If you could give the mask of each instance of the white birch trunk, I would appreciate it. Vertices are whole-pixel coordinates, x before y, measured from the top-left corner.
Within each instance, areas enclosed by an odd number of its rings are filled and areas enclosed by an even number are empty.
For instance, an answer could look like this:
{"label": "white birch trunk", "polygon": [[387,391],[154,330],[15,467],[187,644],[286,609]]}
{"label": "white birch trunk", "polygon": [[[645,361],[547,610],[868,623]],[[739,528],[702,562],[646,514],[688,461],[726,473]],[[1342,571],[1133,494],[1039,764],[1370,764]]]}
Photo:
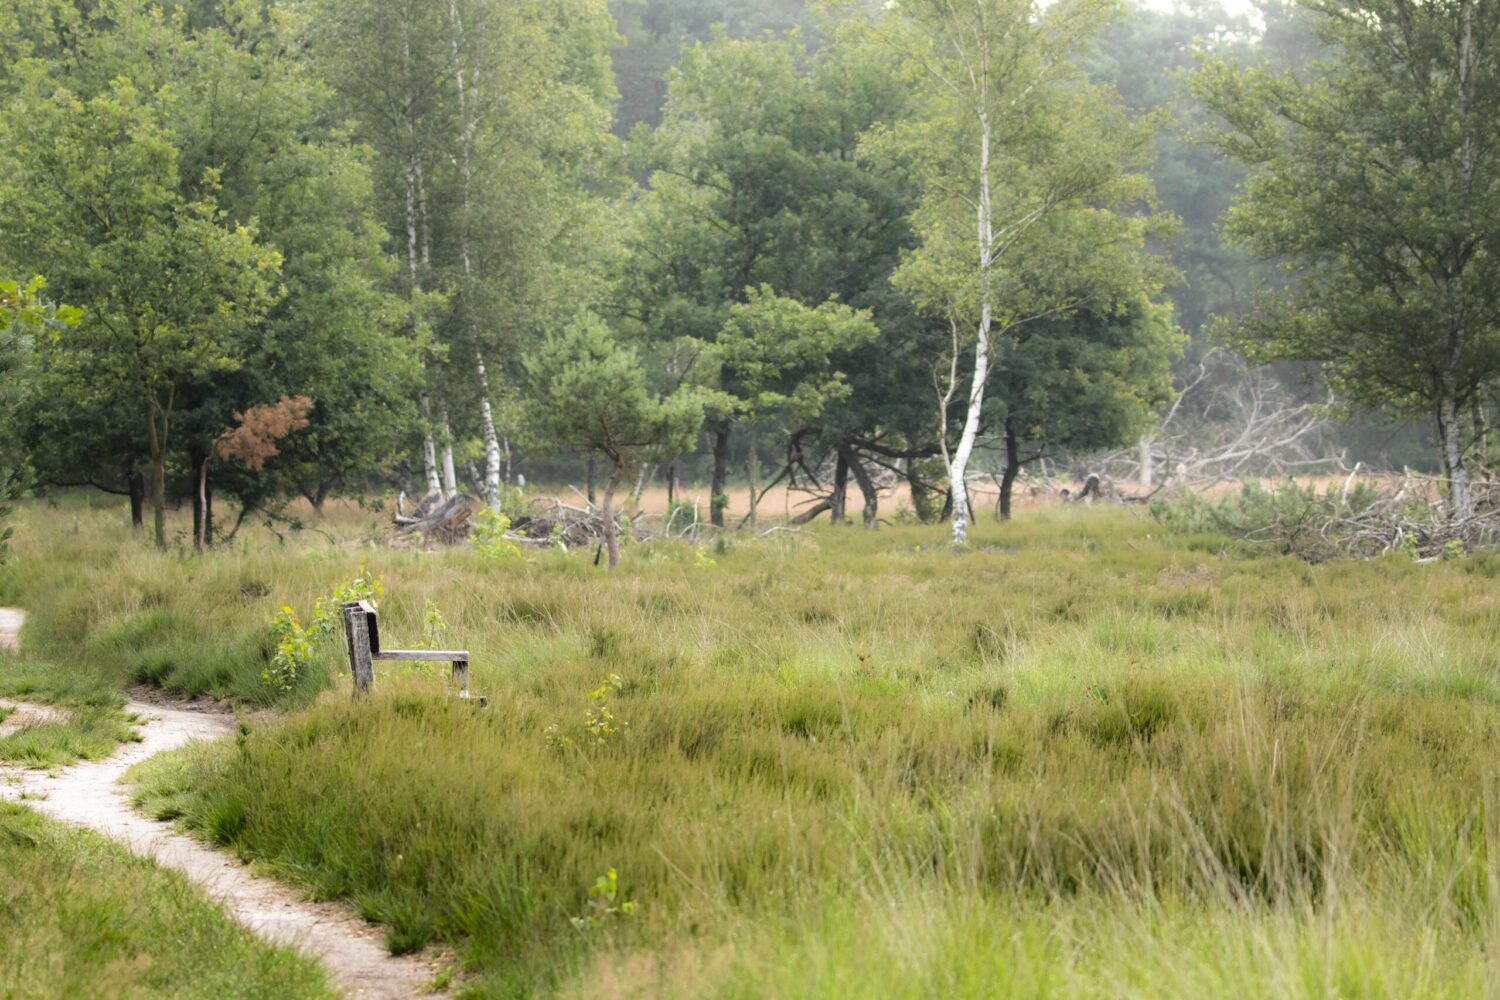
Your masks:
{"label": "white birch trunk", "polygon": [[434,437],[430,399],[425,391],[420,396],[420,401],[423,429],[423,463],[428,495],[441,494],[443,485],[438,466],[436,442]]}
{"label": "white birch trunk", "polygon": [[[472,155],[475,120],[470,104],[470,89],[465,77],[465,63],[463,57],[463,26],[456,0],[449,0],[448,9],[451,48],[460,122],[459,164],[461,177],[463,216],[459,232],[461,259],[466,283],[472,282],[472,260],[470,246]],[[475,370],[480,392],[480,422],[485,445],[486,461],[484,479],[484,501],[493,509],[499,510],[503,503],[501,485],[501,446],[495,424],[487,370],[476,327],[470,314],[470,334],[475,344]]]}
{"label": "white birch trunk", "polygon": [[1444,461],[1449,482],[1454,520],[1463,520],[1472,516],[1474,511],[1469,475],[1463,456],[1462,427],[1457,406],[1452,394],[1446,392],[1439,406],[1440,435],[1444,452]]}
{"label": "white birch trunk", "polygon": [[967,543],[969,506],[966,481],[967,467],[977,440],[990,365],[993,307],[990,274],[994,258],[994,244],[991,183],[991,125],[987,111],[981,106],[979,117],[981,130],[980,167],[980,193],[978,213],[979,270],[982,304],[975,351],[975,364],[965,423],[950,465],[950,487],[953,505],[952,540],[957,546]]}
{"label": "white birch trunk", "polygon": [[438,435],[440,442],[442,477],[442,488],[445,496],[451,499],[459,494],[452,442],[452,435],[445,403],[440,402],[438,418]]}
{"label": "white birch trunk", "polygon": [[484,489],[484,500],[492,509],[499,510],[502,506],[501,473],[502,451],[499,436],[496,430],[490,398],[487,371],[482,354],[476,352],[476,370],[479,382],[480,396],[481,422],[486,454]]}
{"label": "white birch trunk", "polygon": [[[407,141],[404,175],[408,273],[413,296],[421,291],[418,197],[420,182],[420,166],[416,144],[414,117],[414,99],[411,88],[411,49],[409,21],[404,7],[401,14],[403,99],[402,120]],[[424,388],[419,397],[423,437],[423,465],[428,495],[441,494],[442,486],[437,460],[437,447],[433,432],[432,410],[428,393]]]}
{"label": "white birch trunk", "polygon": [[1153,486],[1154,478],[1154,472],[1153,439],[1151,434],[1141,436],[1139,448],[1140,464],[1139,483],[1144,488],[1149,489]]}

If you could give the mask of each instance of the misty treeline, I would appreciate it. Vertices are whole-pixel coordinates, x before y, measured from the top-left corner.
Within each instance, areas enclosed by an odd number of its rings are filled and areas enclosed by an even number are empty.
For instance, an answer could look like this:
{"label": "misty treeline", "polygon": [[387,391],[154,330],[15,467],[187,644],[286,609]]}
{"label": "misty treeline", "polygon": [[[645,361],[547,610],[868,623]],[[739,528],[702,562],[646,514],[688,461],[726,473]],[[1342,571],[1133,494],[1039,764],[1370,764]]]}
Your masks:
{"label": "misty treeline", "polygon": [[[1339,406],[1431,422],[1457,510],[1468,510],[1470,466],[1487,458],[1500,286],[1486,240],[1497,213],[1495,11],[1470,1],[1320,0],[1232,15],[1211,4],[1135,11],[1105,0],[909,0],[805,5],[717,0],[203,0],[188,3],[17,1],[0,8],[0,269],[8,311],[0,347],[8,482],[117,492],[165,547],[169,506],[192,504],[195,542],[207,548],[250,516],[277,517],[291,498],[471,492],[504,509],[524,468],[599,486],[605,508],[652,473],[685,500],[684,480],[706,481],[710,520],[725,524],[729,482],[748,481],[753,499],[786,482],[811,490],[803,515],[847,519],[852,494],[873,526],[882,483],[905,482],[918,518],[949,519],[958,542],[975,514],[967,488],[980,473],[996,476],[1003,516],[1027,463],[1149,442],[1213,341],[1328,384]],[[223,444],[258,434],[262,452],[245,462]]]}

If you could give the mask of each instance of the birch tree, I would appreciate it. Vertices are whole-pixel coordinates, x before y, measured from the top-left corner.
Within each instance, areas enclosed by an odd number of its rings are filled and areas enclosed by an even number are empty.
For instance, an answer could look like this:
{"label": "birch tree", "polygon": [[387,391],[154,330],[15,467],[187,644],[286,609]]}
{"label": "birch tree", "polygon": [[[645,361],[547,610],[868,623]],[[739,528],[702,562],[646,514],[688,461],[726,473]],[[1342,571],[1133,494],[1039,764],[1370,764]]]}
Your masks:
{"label": "birch tree", "polygon": [[1483,435],[1483,418],[1470,416],[1500,375],[1500,269],[1495,262],[1496,221],[1500,213],[1500,9],[1471,0],[1318,0],[1304,5],[1316,15],[1315,29],[1331,54],[1314,73],[1299,76],[1208,61],[1195,89],[1226,124],[1219,147],[1251,169],[1250,182],[1226,220],[1229,233],[1261,257],[1279,262],[1288,276],[1259,295],[1252,314],[1228,329],[1255,360],[1293,359],[1316,362],[1331,387],[1349,404],[1433,420],[1454,516],[1461,520],[1474,513],[1469,451]]}
{"label": "birch tree", "polygon": [[964,339],[973,350],[958,437],[947,457],[954,543],[966,543],[968,530],[967,471],[982,429],[986,390],[993,368],[1005,360],[996,356],[996,331],[1028,318],[1006,299],[1007,260],[1022,251],[1032,230],[1052,215],[1096,201],[1122,198],[1127,169],[1143,160],[1147,132],[1126,119],[1112,95],[1083,81],[1070,61],[1082,41],[1095,31],[1115,8],[1106,0],[1076,0],[1043,7],[1031,0],[903,0],[891,4],[878,30],[926,91],[926,112],[889,138],[914,157],[930,191],[917,219],[925,243],[897,279],[932,310],[945,310],[973,335]]}
{"label": "birch tree", "polygon": [[501,503],[509,431],[500,424],[526,347],[589,301],[588,251],[605,242],[606,214],[597,210],[590,188],[609,133],[608,105],[614,94],[607,55],[614,38],[603,0],[523,0],[502,4],[455,0],[426,4],[403,0],[331,0],[315,5],[317,57],[357,123],[359,137],[375,148],[386,224],[404,255],[406,286],[433,333],[427,390],[420,399],[428,428],[420,446],[428,490],[456,490],[455,442],[475,435],[483,442],[482,494],[492,507]]}

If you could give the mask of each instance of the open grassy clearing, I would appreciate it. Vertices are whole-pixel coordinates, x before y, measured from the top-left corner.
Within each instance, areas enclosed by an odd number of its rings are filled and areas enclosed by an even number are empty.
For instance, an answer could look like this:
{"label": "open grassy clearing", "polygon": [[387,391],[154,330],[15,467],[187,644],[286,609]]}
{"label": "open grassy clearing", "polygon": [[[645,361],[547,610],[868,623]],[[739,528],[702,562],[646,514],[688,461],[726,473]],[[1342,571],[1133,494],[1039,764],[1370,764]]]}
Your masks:
{"label": "open grassy clearing", "polygon": [[293,952],[267,946],[230,921],[193,886],[95,835],[66,829],[20,807],[0,804],[0,971],[0,996],[35,998],[113,997],[250,998],[319,998],[332,996],[316,963]]}
{"label": "open grassy clearing", "polygon": [[375,698],[351,705],[344,681],[320,696],[343,654],[335,639],[286,702],[307,708],[252,728],[236,743],[152,761],[139,775],[146,805],[386,923],[398,951],[440,938],[458,943],[477,995],[871,995],[1457,997],[1500,993],[1495,849],[1500,686],[1494,556],[1420,565],[1402,559],[1317,566],[1227,553],[1218,538],[1163,538],[1153,522],[1115,511],[1064,511],[983,529],[974,552],[954,556],[937,528],[824,531],[706,550],[641,545],[607,578],[580,553],[494,563],[467,551],[430,556],[304,537],[193,561],[113,540],[99,514],[30,508],[18,564],[0,576],[0,601],[33,609],[26,639],[44,659],[70,647],[89,675],[274,702],[260,678],[270,651],[264,624],[282,602],[303,616],[364,558],[386,584],[381,623],[387,643],[421,644],[428,600],[451,626],[444,643],[475,651],[475,689],[492,697],[485,713],[448,700],[438,676],[381,665]]}

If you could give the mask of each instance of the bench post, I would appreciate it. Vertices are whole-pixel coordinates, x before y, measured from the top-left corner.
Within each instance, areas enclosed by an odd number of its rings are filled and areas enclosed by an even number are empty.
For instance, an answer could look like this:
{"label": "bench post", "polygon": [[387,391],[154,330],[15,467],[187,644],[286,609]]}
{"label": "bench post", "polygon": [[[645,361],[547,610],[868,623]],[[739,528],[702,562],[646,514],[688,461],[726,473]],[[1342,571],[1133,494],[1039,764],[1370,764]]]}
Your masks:
{"label": "bench post", "polygon": [[350,602],[343,606],[354,695],[358,697],[368,693],[373,683],[374,676],[369,617],[371,609],[363,602]]}
{"label": "bench post", "polygon": [[460,699],[469,699],[469,664],[467,660],[458,660],[453,662],[452,672],[453,679],[459,682],[460,688]]}

